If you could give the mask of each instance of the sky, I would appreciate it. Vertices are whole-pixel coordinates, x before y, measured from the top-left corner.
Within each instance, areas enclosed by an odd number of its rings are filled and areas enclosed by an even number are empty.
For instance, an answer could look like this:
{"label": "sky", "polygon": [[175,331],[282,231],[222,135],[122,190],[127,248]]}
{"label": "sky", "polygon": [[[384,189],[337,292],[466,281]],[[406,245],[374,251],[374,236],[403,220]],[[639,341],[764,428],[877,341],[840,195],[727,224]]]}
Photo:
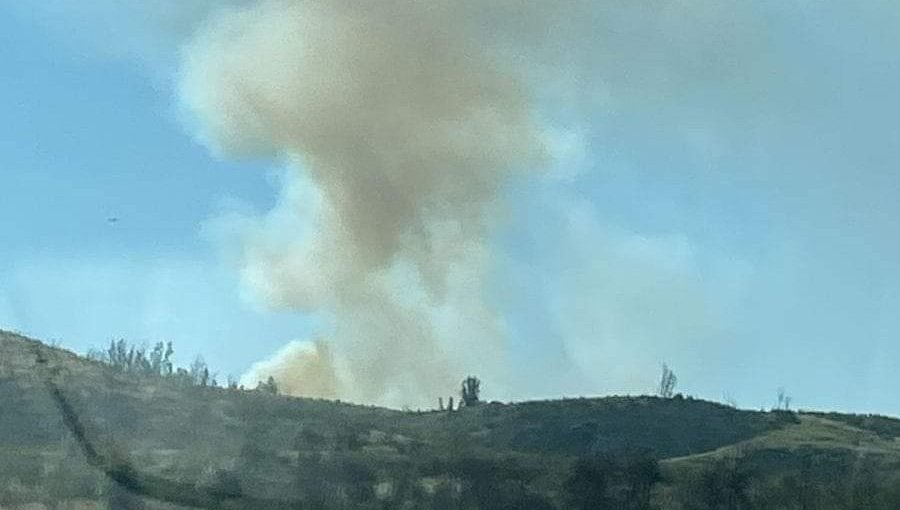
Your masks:
{"label": "sky", "polygon": [[[679,391],[716,401],[727,397],[748,408],[771,407],[781,386],[799,407],[900,415],[900,405],[890,389],[900,385],[900,230],[900,173],[897,169],[900,102],[900,6],[888,1],[715,3],[639,3],[573,2],[573,10],[590,8],[587,16],[482,20],[498,33],[499,46],[530,59],[524,83],[552,156],[502,185],[503,219],[486,240],[491,256],[483,273],[484,303],[502,319],[504,335],[503,375],[480,374],[486,398],[517,399],[652,392],[664,361],[679,375]],[[177,9],[99,0],[78,8],[62,0],[46,0],[37,6],[15,1],[0,6],[0,325],[81,352],[121,337],[138,343],[172,340],[182,365],[200,353],[220,375],[240,375],[290,342],[317,336],[323,321],[320,313],[269,305],[247,288],[228,231],[235,217],[264,219],[283,204],[288,171],[278,157],[252,155],[234,158],[210,149],[178,90],[185,49],[216,9],[216,2],[194,0]],[[535,19],[549,26],[537,45]]]}

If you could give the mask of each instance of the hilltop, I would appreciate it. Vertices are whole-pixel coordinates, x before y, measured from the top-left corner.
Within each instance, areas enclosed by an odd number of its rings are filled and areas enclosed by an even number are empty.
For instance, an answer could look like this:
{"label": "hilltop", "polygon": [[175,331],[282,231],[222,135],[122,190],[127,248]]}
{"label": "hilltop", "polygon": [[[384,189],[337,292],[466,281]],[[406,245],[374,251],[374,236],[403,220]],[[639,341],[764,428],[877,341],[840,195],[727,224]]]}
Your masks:
{"label": "hilltop", "polygon": [[409,412],[330,401],[286,397],[258,392],[186,385],[171,378],[138,376],[10,332],[0,334],[0,509],[37,503],[51,509],[63,504],[85,508],[181,508],[134,497],[85,460],[84,447],[64,421],[54,387],[83,426],[89,445],[113,465],[124,465],[161,483],[220,496],[214,508],[252,508],[250,501],[287,501],[304,508],[575,508],[572,493],[583,473],[609,470],[588,486],[615,493],[630,468],[616,459],[638,458],[659,470],[646,489],[653,508],[712,508],[694,495],[699,487],[706,491],[741,491],[742,508],[790,508],[778,490],[819,502],[810,508],[857,508],[866,496],[868,508],[895,504],[900,476],[900,419],[839,414],[749,411],[691,398],[622,397],[486,404],[457,411]]}

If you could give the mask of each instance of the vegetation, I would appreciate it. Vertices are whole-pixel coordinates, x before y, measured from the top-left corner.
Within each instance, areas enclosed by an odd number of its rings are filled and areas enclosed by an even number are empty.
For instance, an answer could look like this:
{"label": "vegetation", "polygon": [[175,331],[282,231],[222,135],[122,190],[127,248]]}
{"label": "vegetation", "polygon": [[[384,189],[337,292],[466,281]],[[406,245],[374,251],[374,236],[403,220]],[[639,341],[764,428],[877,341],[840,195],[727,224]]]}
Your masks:
{"label": "vegetation", "polygon": [[462,381],[460,395],[462,403],[467,407],[474,407],[480,403],[480,385],[481,383],[479,379],[473,376],[469,376]]}
{"label": "vegetation", "polygon": [[[120,372],[134,376],[165,377],[185,385],[204,387],[220,387],[215,374],[211,372],[202,356],[197,356],[188,368],[175,368],[171,359],[174,354],[173,342],[157,342],[150,351],[142,347],[128,344],[125,339],[112,340],[107,350],[91,349],[87,355],[88,359],[103,363]],[[265,381],[259,381],[256,390],[266,394],[277,395],[279,391],[276,381],[271,376]],[[225,388],[231,390],[243,389],[233,377],[228,376]]]}
{"label": "vegetation", "polygon": [[637,452],[625,451],[616,453],[606,452],[599,454],[592,454],[576,461],[565,487],[568,498],[568,507],[574,510],[614,509],[629,510],[648,510],[652,508],[651,499],[653,486],[662,480],[658,462],[649,452]]}
{"label": "vegetation", "polygon": [[[495,510],[632,509],[683,510],[728,509],[900,509],[900,421],[882,416],[855,416],[778,410],[755,412],[690,398],[616,397],[502,404],[481,402],[480,385],[474,377],[463,382],[463,406],[456,412],[404,412],[320,400],[279,397],[273,380],[261,383],[258,391],[238,391],[235,381],[220,389],[202,359],[183,369],[171,366],[171,344],[143,351],[119,342],[91,360],[17,336],[0,332],[0,508],[73,508],[171,510],[182,508],[249,508]],[[82,428],[75,430],[58,404],[61,397]],[[94,452],[86,457],[85,437]]]}
{"label": "vegetation", "polygon": [[664,363],[662,366],[662,372],[657,391],[658,396],[665,398],[672,398],[674,395],[674,390],[677,384],[677,378],[673,371]]}
{"label": "vegetation", "polygon": [[264,393],[272,395],[277,395],[279,392],[277,384],[273,376],[269,376],[265,382],[260,381],[257,386],[257,390]]}
{"label": "vegetation", "polygon": [[117,341],[113,340],[105,351],[91,350],[88,354],[89,358],[106,363],[115,368],[124,372],[135,373],[146,375],[171,376],[173,372],[173,365],[170,358],[174,353],[172,342],[164,343],[159,341],[149,352],[141,347],[130,346],[123,338]]}
{"label": "vegetation", "polygon": [[793,398],[787,394],[785,389],[783,387],[778,389],[777,396],[777,403],[775,409],[779,410],[788,411],[790,410],[791,403]]}

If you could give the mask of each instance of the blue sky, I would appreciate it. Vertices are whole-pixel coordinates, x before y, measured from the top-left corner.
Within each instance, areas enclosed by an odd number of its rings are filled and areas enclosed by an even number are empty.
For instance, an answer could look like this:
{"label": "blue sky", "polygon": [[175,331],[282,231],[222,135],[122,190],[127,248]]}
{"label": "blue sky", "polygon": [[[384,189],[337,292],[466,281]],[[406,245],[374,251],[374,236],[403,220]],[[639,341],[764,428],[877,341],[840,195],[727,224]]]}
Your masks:
{"label": "blue sky", "polygon": [[[6,327],[54,340],[81,352],[121,336],[138,342],[174,339],[184,365],[198,352],[222,372],[237,375],[261,352],[273,349],[306,328],[304,318],[262,312],[242,303],[235,279],[220,260],[217,247],[202,235],[203,225],[228,200],[240,200],[266,207],[273,201],[273,189],[264,164],[237,165],[213,159],[188,133],[174,108],[173,95],[157,72],[130,59],[106,55],[85,41],[75,41],[34,19],[29,12],[11,12],[4,6],[1,53],[7,67],[0,82],[3,96],[0,132],[3,199],[0,203],[0,231],[4,242],[0,275],[0,315]],[[107,223],[109,216],[120,218],[120,223]],[[220,345],[231,345],[226,353]]]}
{"label": "blue sky", "polygon": [[[511,218],[492,241],[496,248],[490,298],[509,326],[509,362],[517,375],[511,395],[517,398],[650,391],[663,361],[675,368],[683,391],[716,400],[726,393],[746,408],[772,405],[778,387],[785,387],[797,406],[900,414],[900,405],[890,389],[900,384],[900,260],[898,147],[900,6],[874,1],[852,6],[837,2],[769,2],[711,21],[647,21],[622,15],[634,30],[602,32],[618,23],[605,12],[597,43],[571,61],[587,70],[574,97],[548,95],[535,106],[559,134],[561,148],[553,165],[540,175],[511,183],[506,192]],[[278,200],[277,161],[223,161],[196,142],[170,84],[177,69],[177,47],[204,10],[204,3],[162,32],[128,9],[105,1],[83,13],[51,0],[46,8],[0,7],[0,192],[0,324],[82,352],[118,336],[138,341],[174,340],[183,364],[199,352],[222,374],[239,374],[290,340],[310,335],[313,320],[300,313],[269,311],[247,297],[211,225],[228,210],[268,211]]]}

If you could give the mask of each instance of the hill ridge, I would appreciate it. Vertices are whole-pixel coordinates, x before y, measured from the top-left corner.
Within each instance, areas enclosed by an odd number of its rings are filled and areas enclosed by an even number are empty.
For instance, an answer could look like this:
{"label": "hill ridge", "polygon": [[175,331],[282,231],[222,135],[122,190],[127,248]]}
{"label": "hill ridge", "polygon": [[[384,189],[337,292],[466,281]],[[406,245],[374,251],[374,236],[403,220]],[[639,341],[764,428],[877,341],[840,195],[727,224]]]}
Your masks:
{"label": "hill ridge", "polygon": [[[340,479],[350,470],[395,487],[397,473],[419,473],[419,483],[445,485],[477,467],[527,481],[526,492],[558,506],[561,488],[574,461],[587,455],[627,455],[635,451],[659,460],[665,474],[675,485],[687,474],[731,458],[746,458],[745,464],[769,477],[801,470],[811,458],[826,473],[843,472],[848,465],[878,465],[900,478],[900,421],[889,417],[828,413],[742,410],[702,399],[631,396],[549,399],[509,403],[493,402],[457,411],[405,411],[334,401],[269,395],[263,392],[191,386],[172,377],[140,376],[15,333],[0,330],[0,453],[13,460],[0,470],[0,504],[44,493],[47,487],[20,488],[28,473],[48,473],[66,480],[58,494],[89,496],[110,483],[80,455],[37,369],[36,351],[60,372],[54,378],[98,447],[142,467],[142,472],[161,480],[179,480],[193,486],[215,485],[221,476],[236,476],[247,498],[297,497],[296,491],[329,472]],[[78,476],[61,475],[65,470]]]}

